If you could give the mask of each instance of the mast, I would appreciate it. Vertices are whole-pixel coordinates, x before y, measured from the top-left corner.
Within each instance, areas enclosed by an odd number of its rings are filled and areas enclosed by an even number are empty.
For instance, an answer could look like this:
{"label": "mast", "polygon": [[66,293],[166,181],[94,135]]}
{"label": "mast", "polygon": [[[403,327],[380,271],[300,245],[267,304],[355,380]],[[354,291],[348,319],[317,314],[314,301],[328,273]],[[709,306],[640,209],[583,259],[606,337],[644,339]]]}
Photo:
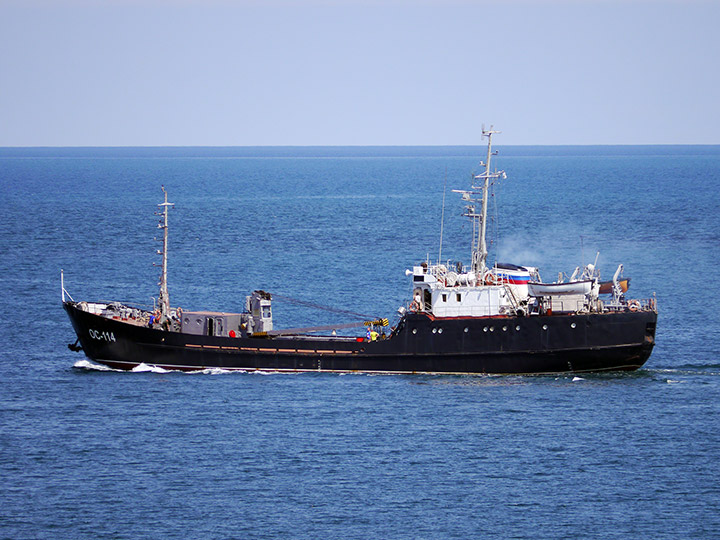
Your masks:
{"label": "mast", "polygon": [[158,250],[157,253],[162,255],[161,273],[159,282],[160,290],[158,302],[161,315],[161,318],[168,318],[170,314],[170,306],[168,289],[167,284],[167,263],[168,241],[168,208],[175,205],[172,203],[168,203],[167,193],[163,185],[161,186],[164,196],[164,202],[158,205],[160,211],[155,214],[161,216],[158,227],[163,230],[163,244],[162,251]]}
{"label": "mast", "polygon": [[[471,269],[477,276],[481,276],[487,269],[486,263],[488,252],[486,239],[488,199],[490,179],[506,178],[505,171],[490,172],[490,165],[491,157],[497,154],[492,152],[492,135],[501,132],[493,130],[491,125],[490,130],[485,130],[483,125],[482,136],[487,137],[488,141],[486,161],[479,164],[484,167],[484,172],[473,176],[473,182],[470,190],[452,190],[462,194],[462,199],[468,203],[463,215],[472,219],[473,225],[472,258]],[[477,211],[477,203],[481,204],[480,214]],[[477,181],[482,181],[482,185],[475,185]]]}

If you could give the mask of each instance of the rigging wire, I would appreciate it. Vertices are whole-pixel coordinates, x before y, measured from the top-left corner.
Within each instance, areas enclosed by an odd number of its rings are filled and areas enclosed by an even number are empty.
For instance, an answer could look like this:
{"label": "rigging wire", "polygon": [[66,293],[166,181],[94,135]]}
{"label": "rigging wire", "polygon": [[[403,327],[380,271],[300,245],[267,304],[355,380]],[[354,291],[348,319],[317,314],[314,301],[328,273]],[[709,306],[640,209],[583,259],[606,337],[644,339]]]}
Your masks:
{"label": "rigging wire", "polygon": [[438,266],[442,261],[442,254],[443,232],[444,224],[445,202],[446,197],[447,175],[447,166],[445,172],[443,192],[442,207],[441,215],[440,238],[439,245],[438,262]]}
{"label": "rigging wire", "polygon": [[498,256],[499,229],[499,216],[497,202],[497,187],[493,181],[492,197],[493,201],[493,208],[494,214],[492,219],[493,223],[493,238],[492,242],[495,250],[495,255],[496,261]]}
{"label": "rigging wire", "polygon": [[273,297],[287,301],[291,303],[325,311],[357,317],[364,319],[372,319],[377,318],[373,315],[361,314],[356,312],[322,305],[276,293],[271,293]]}
{"label": "rigging wire", "polygon": [[[491,183],[492,188],[493,212],[492,222],[493,226],[493,238],[491,242],[495,250],[495,257],[497,262],[499,247],[499,216],[497,200],[501,186],[500,182],[501,178],[499,178]],[[496,165],[498,160],[496,156]]]}

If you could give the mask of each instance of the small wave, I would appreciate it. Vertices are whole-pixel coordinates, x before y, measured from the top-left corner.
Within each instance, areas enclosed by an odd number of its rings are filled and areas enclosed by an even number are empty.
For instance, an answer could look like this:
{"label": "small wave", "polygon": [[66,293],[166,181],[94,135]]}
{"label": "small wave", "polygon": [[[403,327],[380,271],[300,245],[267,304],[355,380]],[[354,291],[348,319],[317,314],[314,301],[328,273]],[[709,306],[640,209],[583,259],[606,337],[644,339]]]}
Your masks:
{"label": "small wave", "polygon": [[150,365],[142,363],[135,367],[130,371],[135,372],[142,372],[163,373],[171,373],[172,371],[154,365]]}
{"label": "small wave", "polygon": [[[286,372],[274,370],[268,371],[264,370],[246,369],[234,369],[212,368],[206,368],[206,369],[191,371],[182,371],[182,373],[194,375],[227,375],[232,374],[255,375],[290,375],[302,373],[303,372]],[[162,372],[167,374],[167,370]]]}
{"label": "small wave", "polygon": [[716,369],[714,370],[720,369],[720,365],[716,362],[706,363],[700,363],[698,362],[694,363],[694,362],[682,364],[676,367],[682,369],[694,369],[699,370]]}
{"label": "small wave", "polygon": [[241,370],[228,370],[220,368],[209,368],[205,369],[186,372],[185,373],[189,374],[212,375],[221,375],[235,373],[244,373],[247,371]]}
{"label": "small wave", "polygon": [[711,366],[680,366],[677,368],[657,368],[644,370],[648,373],[663,376],[671,375],[674,376],[686,376],[715,377],[720,375],[720,372],[715,369]]}
{"label": "small wave", "polygon": [[581,377],[575,376],[574,378],[573,376],[572,382],[582,381],[587,380]]}
{"label": "small wave", "polygon": [[77,361],[73,364],[73,368],[82,370],[95,371],[110,371],[119,372],[123,370],[117,370],[104,365],[94,363],[86,359]]}

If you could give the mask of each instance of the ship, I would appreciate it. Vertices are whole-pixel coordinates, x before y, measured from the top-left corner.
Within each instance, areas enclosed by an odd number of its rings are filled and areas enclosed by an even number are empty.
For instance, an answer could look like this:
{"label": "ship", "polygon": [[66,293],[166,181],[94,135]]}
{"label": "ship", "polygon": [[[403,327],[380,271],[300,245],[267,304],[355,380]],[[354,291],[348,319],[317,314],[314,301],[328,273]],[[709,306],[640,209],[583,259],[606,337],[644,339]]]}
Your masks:
{"label": "ship", "polygon": [[63,271],[61,275],[62,302],[78,339],[68,347],[83,352],[91,361],[119,370],[158,368],[165,370],[198,371],[202,370],[408,374],[565,374],[638,370],[649,358],[654,346],[658,313],[656,296],[630,300],[620,264],[611,282],[602,282],[593,263],[576,272],[570,280],[544,284],[537,267],[506,263],[488,264],[487,228],[489,185],[507,178],[506,172],[491,168],[493,135],[501,132],[483,128],[482,136],[487,139],[487,154],[467,189],[456,190],[464,204],[463,215],[473,223],[469,264],[425,260],[406,270],[410,293],[405,303],[399,307],[392,326],[382,317],[342,324],[280,329],[273,326],[273,294],[257,289],[245,298],[244,312],[194,311],[170,306],[167,269],[169,210],[173,206],[163,186],[164,200],[158,207],[159,225],[162,232],[162,260],[157,305],[143,308],[120,302],[75,301],[66,290]]}

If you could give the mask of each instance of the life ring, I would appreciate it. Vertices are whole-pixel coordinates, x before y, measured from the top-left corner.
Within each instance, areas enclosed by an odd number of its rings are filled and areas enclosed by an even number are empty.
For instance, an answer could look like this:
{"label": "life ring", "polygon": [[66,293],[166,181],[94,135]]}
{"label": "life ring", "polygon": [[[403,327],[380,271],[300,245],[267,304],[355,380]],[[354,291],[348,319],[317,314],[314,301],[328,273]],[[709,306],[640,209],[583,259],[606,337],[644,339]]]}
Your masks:
{"label": "life ring", "polygon": [[178,318],[182,318],[182,315],[183,311],[181,307],[177,307],[179,308],[176,308],[176,313],[178,317]]}
{"label": "life ring", "polygon": [[486,285],[494,285],[498,283],[499,281],[497,276],[490,272],[487,272],[485,275],[483,280]]}
{"label": "life ring", "polygon": [[410,305],[410,310],[415,312],[419,311],[420,307],[418,302],[417,301],[413,301]]}
{"label": "life ring", "polygon": [[631,300],[628,305],[629,311],[633,312],[637,312],[641,307],[640,302],[637,300]]}

